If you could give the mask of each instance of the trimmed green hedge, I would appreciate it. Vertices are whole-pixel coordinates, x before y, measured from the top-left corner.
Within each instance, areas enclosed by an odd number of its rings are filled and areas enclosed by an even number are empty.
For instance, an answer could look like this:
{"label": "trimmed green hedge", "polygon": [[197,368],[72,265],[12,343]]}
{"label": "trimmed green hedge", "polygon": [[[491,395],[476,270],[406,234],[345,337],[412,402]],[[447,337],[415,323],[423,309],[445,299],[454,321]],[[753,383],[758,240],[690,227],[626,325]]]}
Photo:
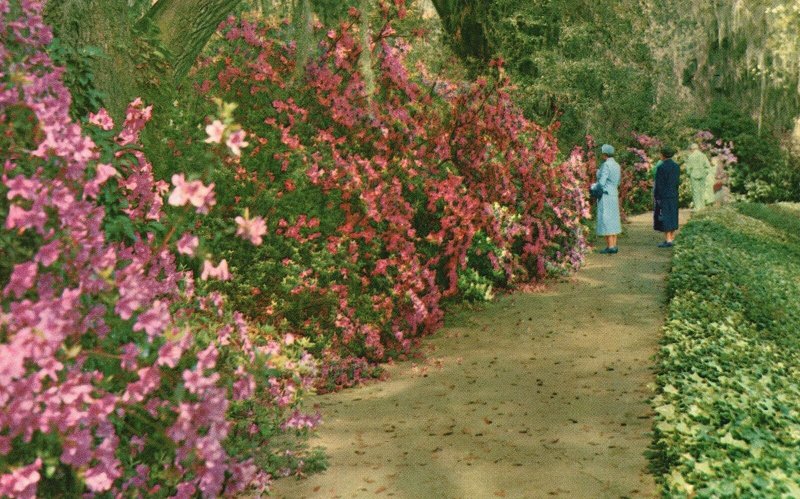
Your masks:
{"label": "trimmed green hedge", "polygon": [[663,474],[663,493],[668,497],[800,497],[800,206],[743,204],[706,213],[693,219],[682,231],[676,247],[668,288],[671,301],[659,358],[658,393],[653,402],[657,414],[654,436],[653,466]]}

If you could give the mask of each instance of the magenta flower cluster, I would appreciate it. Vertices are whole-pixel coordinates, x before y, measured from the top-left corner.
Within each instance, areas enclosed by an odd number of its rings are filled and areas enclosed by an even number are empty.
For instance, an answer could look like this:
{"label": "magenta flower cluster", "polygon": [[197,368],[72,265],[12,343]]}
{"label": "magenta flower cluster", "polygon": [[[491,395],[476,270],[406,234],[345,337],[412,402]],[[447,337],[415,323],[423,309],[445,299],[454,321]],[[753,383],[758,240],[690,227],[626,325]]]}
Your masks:
{"label": "magenta flower cluster", "polygon": [[[295,406],[301,393],[310,386],[316,365],[299,344],[269,340],[239,314],[226,311],[221,296],[196,292],[194,274],[179,265],[178,255],[189,260],[196,252],[200,240],[166,210],[208,212],[215,204],[214,186],[176,174],[171,185],[154,179],[151,166],[137,141],[153,110],[138,99],[129,106],[125,121],[110,140],[114,120],[103,110],[88,117],[86,132],[68,117],[71,97],[62,80],[63,70],[55,67],[44,51],[52,36],[42,19],[42,1],[0,2],[0,126],[3,132],[2,169],[3,231],[31,243],[32,255],[12,262],[0,303],[0,497],[35,497],[44,483],[70,474],[78,489],[70,491],[49,489],[46,493],[129,494],[181,497],[232,495],[252,486],[264,488],[269,479],[253,460],[232,454],[228,449],[234,439],[252,439],[281,430],[311,429],[319,418],[298,413]],[[133,239],[110,239],[105,230],[107,207],[98,200],[106,189],[125,198],[121,208],[134,226]],[[202,278],[231,278],[224,259],[216,266],[205,260]],[[262,232],[257,218],[242,224],[242,234],[255,243]],[[231,138],[231,151],[246,146],[243,132]],[[146,229],[155,221],[168,225],[166,235]],[[256,415],[256,407],[273,408],[270,418]],[[30,128],[20,132],[18,125],[29,116]],[[239,418],[250,420],[243,435]]]}
{"label": "magenta flower cluster", "polygon": [[[228,19],[222,26],[216,52],[198,65],[196,88],[211,101],[252,100],[236,112],[254,148],[230,162],[230,178],[216,180],[242,206],[258,206],[263,219],[239,217],[237,233],[264,248],[263,255],[286,254],[281,267],[262,265],[263,260],[231,251],[231,267],[251,270],[250,292],[236,296],[253,316],[262,316],[276,328],[323,342],[323,372],[333,386],[349,386],[353,378],[372,377],[368,363],[408,353],[418,339],[440,327],[445,300],[459,296],[459,273],[482,262],[482,270],[509,284],[573,270],[581,264],[587,247],[583,223],[590,213],[585,188],[592,160],[579,148],[562,158],[552,129],[527,120],[512,99],[511,83],[500,68],[476,82],[452,83],[430,73],[421,63],[412,68],[408,61],[410,44],[394,32],[405,3],[381,1],[377,3],[385,18],[366,46],[355,22],[316,33],[321,39],[305,69],[305,78],[296,78],[295,48],[270,21]],[[363,72],[363,50],[369,50],[375,89],[371,96]],[[207,142],[222,143],[224,124],[211,122],[206,128]],[[264,282],[281,284],[264,288]]]}

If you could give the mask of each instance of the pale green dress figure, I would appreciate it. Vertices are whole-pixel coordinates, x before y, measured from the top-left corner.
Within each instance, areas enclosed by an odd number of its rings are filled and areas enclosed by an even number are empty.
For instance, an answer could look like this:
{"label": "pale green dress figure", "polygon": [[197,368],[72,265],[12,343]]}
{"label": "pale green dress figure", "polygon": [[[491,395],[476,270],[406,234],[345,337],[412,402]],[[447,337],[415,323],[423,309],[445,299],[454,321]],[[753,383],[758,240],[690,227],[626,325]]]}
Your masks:
{"label": "pale green dress figure", "polygon": [[711,163],[711,167],[707,176],[705,186],[706,204],[707,206],[714,205],[716,201],[716,195],[714,191],[714,185],[717,181],[717,168],[715,164]]}
{"label": "pale green dress figure", "polygon": [[[693,144],[690,148],[690,153],[685,162],[685,170],[689,174],[692,192],[693,206],[695,210],[700,210],[713,201],[713,189],[714,179],[716,172],[706,155],[700,150],[698,144]],[[709,189],[712,193],[709,195]]]}

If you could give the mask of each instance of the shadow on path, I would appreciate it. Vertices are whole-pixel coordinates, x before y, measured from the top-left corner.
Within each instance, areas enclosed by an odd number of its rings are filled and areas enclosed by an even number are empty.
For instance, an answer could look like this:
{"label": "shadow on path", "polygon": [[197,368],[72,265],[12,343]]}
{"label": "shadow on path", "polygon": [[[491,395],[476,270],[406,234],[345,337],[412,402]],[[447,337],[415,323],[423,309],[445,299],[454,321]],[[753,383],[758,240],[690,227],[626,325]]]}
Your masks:
{"label": "shadow on path", "polygon": [[598,497],[655,497],[656,489],[643,454],[650,442],[651,424],[647,384],[653,381],[651,356],[656,353],[663,316],[663,281],[671,251],[655,248],[659,238],[650,228],[650,215],[635,216],[620,241],[620,254],[610,256],[591,254],[585,267],[576,276],[536,293],[518,293],[504,297],[469,318],[466,325],[445,328],[426,343],[427,359],[421,366],[410,362],[390,367],[391,380],[313,399],[321,405],[325,420],[318,437],[311,444],[326,447],[331,467],[325,472],[303,480],[287,479],[275,483],[274,494],[278,497],[400,497],[404,498],[547,497],[593,498]]}

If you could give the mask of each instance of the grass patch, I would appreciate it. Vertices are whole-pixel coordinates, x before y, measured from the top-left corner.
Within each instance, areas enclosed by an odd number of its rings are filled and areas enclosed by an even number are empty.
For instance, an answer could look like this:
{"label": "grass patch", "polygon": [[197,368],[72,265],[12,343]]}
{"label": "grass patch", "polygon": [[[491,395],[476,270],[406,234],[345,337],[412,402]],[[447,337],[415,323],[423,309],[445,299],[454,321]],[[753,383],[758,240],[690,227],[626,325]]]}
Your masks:
{"label": "grass patch", "polygon": [[657,414],[654,436],[653,466],[662,474],[665,497],[800,497],[800,301],[800,213],[796,206],[744,204],[708,212],[692,220],[682,231],[676,247],[668,288],[670,303],[664,337],[659,356],[658,392],[653,405]]}

